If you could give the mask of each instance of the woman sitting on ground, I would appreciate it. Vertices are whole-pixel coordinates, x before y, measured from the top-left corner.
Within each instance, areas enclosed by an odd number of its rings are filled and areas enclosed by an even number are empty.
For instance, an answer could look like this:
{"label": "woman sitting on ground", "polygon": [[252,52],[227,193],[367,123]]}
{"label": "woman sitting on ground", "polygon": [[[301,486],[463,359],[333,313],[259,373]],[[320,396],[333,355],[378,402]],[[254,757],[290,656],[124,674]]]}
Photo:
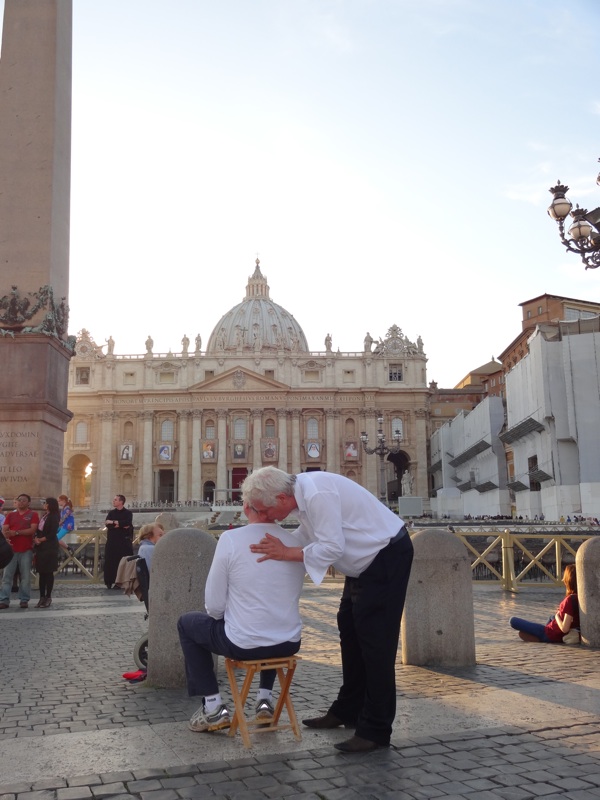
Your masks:
{"label": "woman sitting on ground", "polygon": [[138,556],[145,559],[149,573],[155,544],[165,533],[163,526],[158,523],[150,523],[142,526],[135,543],[139,545]]}
{"label": "woman sitting on ground", "polygon": [[515,617],[510,618],[510,625],[519,632],[519,637],[523,640],[529,642],[561,643],[568,632],[572,629],[579,629],[580,625],[578,600],[577,595],[577,582],[575,565],[566,565],[563,575],[562,581],[566,588],[566,596],[559,606],[555,615],[546,625],[525,620]]}

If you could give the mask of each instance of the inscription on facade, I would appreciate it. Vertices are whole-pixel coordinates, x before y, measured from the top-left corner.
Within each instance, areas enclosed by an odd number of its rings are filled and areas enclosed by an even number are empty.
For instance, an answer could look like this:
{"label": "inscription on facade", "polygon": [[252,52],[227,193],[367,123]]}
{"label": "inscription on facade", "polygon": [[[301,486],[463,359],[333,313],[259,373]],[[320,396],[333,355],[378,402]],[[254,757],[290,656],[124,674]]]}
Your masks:
{"label": "inscription on facade", "polygon": [[[255,394],[250,392],[246,394],[218,394],[173,396],[165,397],[153,396],[125,398],[104,398],[104,403],[110,405],[174,405],[182,403],[188,404],[192,402],[207,403],[246,403],[250,401],[271,402],[280,402],[285,398],[285,394]],[[292,394],[294,402],[319,402],[328,401],[332,403],[335,399],[335,395],[318,394],[304,395]],[[344,398],[344,402],[358,402],[360,398]]]}

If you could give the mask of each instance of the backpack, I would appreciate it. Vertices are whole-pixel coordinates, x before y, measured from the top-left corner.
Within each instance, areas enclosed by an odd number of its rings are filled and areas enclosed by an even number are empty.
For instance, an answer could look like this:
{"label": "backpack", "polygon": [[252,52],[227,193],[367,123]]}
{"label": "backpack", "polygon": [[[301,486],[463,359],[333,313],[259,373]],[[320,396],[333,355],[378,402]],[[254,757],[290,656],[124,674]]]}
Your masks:
{"label": "backpack", "polygon": [[11,561],[13,557],[14,552],[11,546],[2,533],[0,533],[0,569],[4,569]]}

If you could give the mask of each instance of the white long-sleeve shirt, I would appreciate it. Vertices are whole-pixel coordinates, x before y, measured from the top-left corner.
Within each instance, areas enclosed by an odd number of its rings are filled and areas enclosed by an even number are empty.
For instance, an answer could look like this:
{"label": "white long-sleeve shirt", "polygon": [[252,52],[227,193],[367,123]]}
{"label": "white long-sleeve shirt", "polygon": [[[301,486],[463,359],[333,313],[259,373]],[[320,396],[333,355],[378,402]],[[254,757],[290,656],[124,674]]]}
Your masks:
{"label": "white long-sleeve shirt", "polygon": [[306,569],[303,563],[270,560],[258,563],[260,556],[250,552],[250,544],[258,543],[267,532],[279,538],[288,546],[298,546],[294,535],[275,524],[254,524],[225,531],[219,539],[205,587],[205,601],[207,613],[216,619],[225,618],[225,633],[232,642],[240,647],[248,649],[260,646],[267,646],[287,641],[299,641],[301,636],[301,620],[299,612],[299,601]]}
{"label": "white long-sleeve shirt", "polygon": [[298,508],[295,513],[301,524],[294,534],[299,539],[295,546],[302,546],[306,571],[315,584],[320,584],[330,565],[348,577],[358,577],[371,563],[377,554],[398,533],[405,523],[363,487],[347,478],[333,473],[317,471],[297,474],[294,493]]}

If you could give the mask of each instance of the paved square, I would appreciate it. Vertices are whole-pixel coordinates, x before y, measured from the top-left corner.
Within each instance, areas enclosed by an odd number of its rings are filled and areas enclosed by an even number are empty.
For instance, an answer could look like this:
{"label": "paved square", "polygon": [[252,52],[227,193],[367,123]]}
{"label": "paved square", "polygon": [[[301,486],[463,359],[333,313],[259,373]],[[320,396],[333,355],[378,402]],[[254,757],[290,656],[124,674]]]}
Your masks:
{"label": "paved square", "polygon": [[[300,744],[287,732],[257,736],[252,750],[245,751],[239,738],[229,739],[225,733],[193,734],[185,724],[198,703],[182,690],[159,690],[122,680],[122,673],[133,668],[132,647],[146,626],[140,602],[102,588],[59,585],[51,610],[20,610],[15,604],[0,613],[0,740],[0,800],[84,800],[88,798],[135,797],[141,800],[292,798],[456,798],[522,800],[529,798],[600,798],[600,682],[597,651],[586,648],[522,643],[507,624],[513,614],[544,621],[561,601],[560,589],[532,588],[516,596],[506,595],[496,586],[474,586],[477,665],[461,669],[406,668],[398,661],[398,711],[391,748],[363,756],[342,756],[331,745],[348,736],[347,730],[305,731]],[[335,615],[341,584],[332,580],[319,588],[307,583],[301,604],[304,621],[302,661],[293,684],[294,703],[300,718],[326,710],[340,683],[340,664]]]}

